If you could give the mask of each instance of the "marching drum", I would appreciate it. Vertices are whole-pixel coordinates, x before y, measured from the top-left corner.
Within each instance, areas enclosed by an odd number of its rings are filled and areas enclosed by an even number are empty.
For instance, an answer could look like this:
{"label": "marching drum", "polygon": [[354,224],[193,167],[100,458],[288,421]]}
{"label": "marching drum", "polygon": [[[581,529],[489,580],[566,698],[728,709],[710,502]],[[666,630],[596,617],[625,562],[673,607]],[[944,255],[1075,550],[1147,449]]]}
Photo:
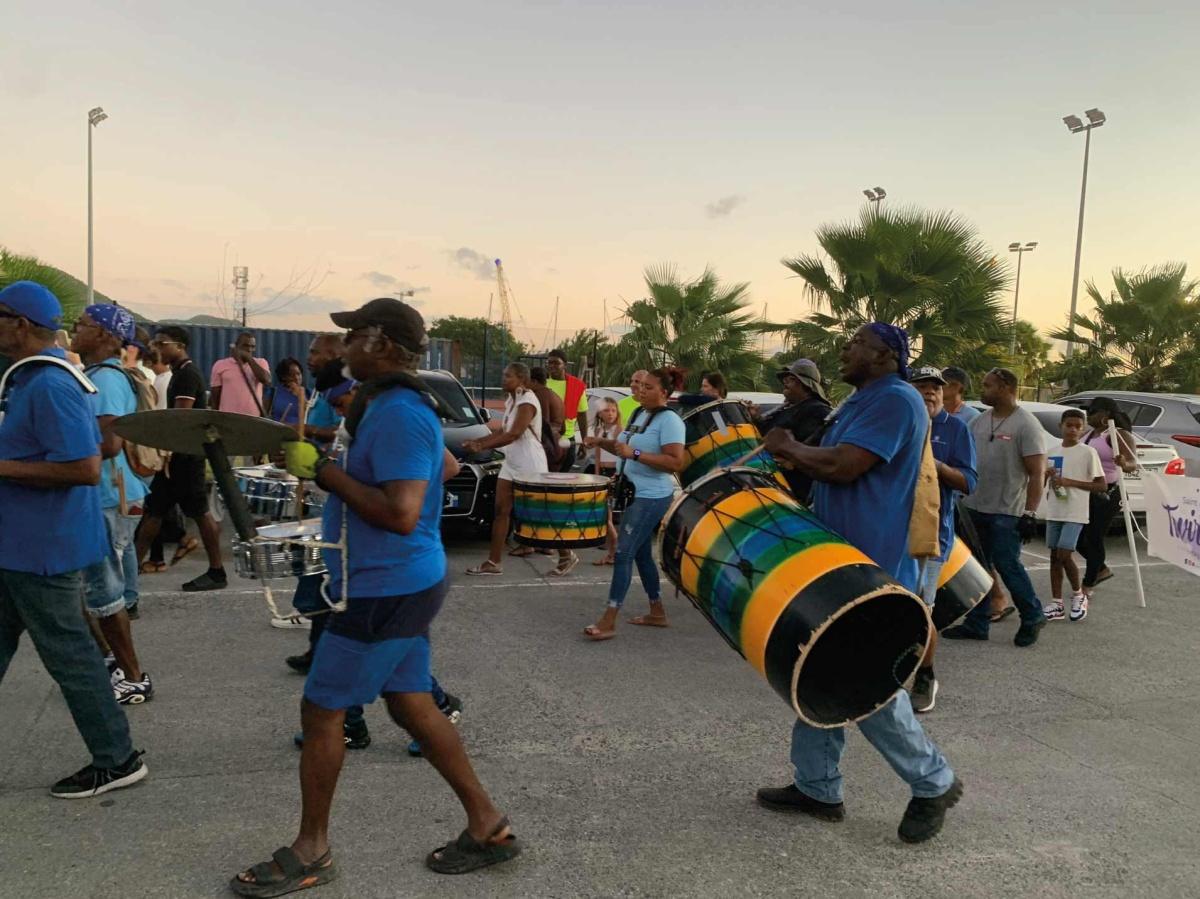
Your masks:
{"label": "marching drum", "polygon": [[567,549],[600,546],[607,540],[608,501],[611,483],[608,478],[596,475],[569,473],[517,473],[513,481],[513,524],[515,541],[522,545],[541,548]]}
{"label": "marching drum", "polygon": [[941,569],[932,615],[933,625],[939,633],[959,621],[984,599],[993,586],[993,580],[988,571],[973,555],[965,541],[956,536],[950,552]]}
{"label": "marching drum", "polygon": [[[744,404],[732,401],[720,400],[691,409],[682,416],[685,426],[685,468],[679,475],[680,484],[686,488],[714,470],[727,468],[762,444],[761,435]],[[765,451],[761,451],[751,458],[743,461],[739,465],[765,471],[775,477],[782,488],[787,489],[787,482],[778,471],[776,461]]]}
{"label": "marching drum", "polygon": [[257,537],[249,541],[235,540],[233,546],[236,572],[242,577],[264,580],[299,577],[303,575],[325,573],[327,569],[321,554],[321,533],[322,523],[320,519],[311,519],[299,522],[292,522],[257,528]]}
{"label": "marching drum", "polygon": [[322,501],[319,495],[309,487],[305,485],[303,510],[298,513],[296,506],[299,483],[297,478],[285,471],[269,465],[235,468],[233,472],[239,491],[244,497],[251,514],[257,518],[273,521],[284,521],[321,515]]}
{"label": "marching drum", "polygon": [[664,572],[734,649],[744,657],[795,710],[801,719],[816,727],[835,727],[866,717],[887,703],[916,670],[932,633],[928,611],[921,599],[895,582],[869,558],[819,522],[765,471],[739,467],[713,472],[690,486],[673,504],[663,521],[660,550]]}

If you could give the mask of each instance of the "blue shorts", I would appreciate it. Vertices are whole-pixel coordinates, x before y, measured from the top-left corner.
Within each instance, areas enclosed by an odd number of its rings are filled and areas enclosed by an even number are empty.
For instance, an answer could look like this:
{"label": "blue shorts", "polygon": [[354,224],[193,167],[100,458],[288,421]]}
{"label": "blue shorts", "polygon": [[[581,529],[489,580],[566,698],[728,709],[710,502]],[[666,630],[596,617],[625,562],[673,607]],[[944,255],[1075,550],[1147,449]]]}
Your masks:
{"label": "blue shorts", "polygon": [[427,693],[432,691],[431,658],[430,642],[427,636],[396,638],[368,643],[326,631],[319,638],[304,689],[304,698],[325,709],[340,710],[355,705],[367,705],[384,693]]}
{"label": "blue shorts", "polygon": [[1046,521],[1046,540],[1048,548],[1052,550],[1056,549],[1075,550],[1084,526],[1082,523],[1072,522]]}
{"label": "blue shorts", "polygon": [[108,550],[104,559],[84,569],[83,578],[85,606],[89,614],[97,618],[105,618],[115,615],[126,608],[125,596],[127,584],[126,572],[124,567],[126,550],[133,542],[136,529],[141,520],[141,516],[121,515],[117,506],[103,510],[108,540]]}

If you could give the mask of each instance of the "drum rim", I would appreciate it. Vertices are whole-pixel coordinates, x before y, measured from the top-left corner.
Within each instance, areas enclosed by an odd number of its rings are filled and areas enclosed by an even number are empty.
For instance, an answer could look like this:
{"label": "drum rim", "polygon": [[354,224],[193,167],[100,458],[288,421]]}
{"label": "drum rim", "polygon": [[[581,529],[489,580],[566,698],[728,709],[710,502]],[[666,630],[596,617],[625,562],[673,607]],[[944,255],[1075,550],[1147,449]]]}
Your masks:
{"label": "drum rim", "polygon": [[[527,476],[523,477],[515,473],[512,480],[514,486],[519,485],[540,488],[555,486],[569,487],[580,486],[591,488],[597,488],[609,485],[613,479],[600,475],[581,472],[575,474],[571,480],[560,478],[543,482],[526,480]],[[531,474],[562,474],[549,472],[537,472]]]}
{"label": "drum rim", "polygon": [[686,421],[689,418],[699,413],[704,410],[709,409],[715,406],[728,405],[740,406],[744,408],[744,404],[737,400],[723,399],[716,399],[702,405],[696,406],[686,411],[680,418]]}
{"label": "drum rim", "polygon": [[[267,525],[257,528],[255,536],[267,539],[278,538],[293,538],[311,533],[320,540],[323,518],[309,518],[298,521],[290,521]],[[246,541],[240,540],[234,540],[235,544],[252,544],[255,540]],[[308,528],[316,529],[310,531]]]}

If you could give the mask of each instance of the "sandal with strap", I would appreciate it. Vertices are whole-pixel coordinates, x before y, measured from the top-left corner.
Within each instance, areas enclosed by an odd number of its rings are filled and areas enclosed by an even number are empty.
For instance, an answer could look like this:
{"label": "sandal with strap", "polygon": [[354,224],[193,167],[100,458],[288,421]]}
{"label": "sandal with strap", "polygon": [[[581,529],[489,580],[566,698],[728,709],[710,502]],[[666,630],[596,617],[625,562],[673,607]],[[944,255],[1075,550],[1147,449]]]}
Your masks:
{"label": "sandal with strap", "polygon": [[165,573],[168,567],[166,562],[145,560],[140,564],[139,569],[139,574],[150,574]]}
{"label": "sandal with strap", "polygon": [[465,570],[465,574],[472,576],[500,576],[503,572],[502,566],[488,559],[478,565]]}
{"label": "sandal with strap", "polygon": [[436,849],[427,856],[426,863],[431,870],[443,874],[462,874],[507,861],[520,855],[522,848],[515,835],[510,834],[498,843],[488,842],[493,837],[509,826],[509,819],[504,816],[483,843],[470,836],[469,831],[464,830],[454,842]]}
{"label": "sandal with strap", "polygon": [[200,542],[194,537],[189,537],[184,538],[177,546],[170,564],[172,567],[176,565],[194,551],[199,548]]}
{"label": "sandal with strap", "polygon": [[549,576],[562,577],[570,573],[578,564],[580,560],[578,555],[572,551],[566,559],[561,559],[556,567],[549,572]]}
{"label": "sandal with strap", "polygon": [[230,887],[236,894],[257,899],[268,899],[327,883],[337,878],[337,871],[329,851],[311,863],[305,864],[290,847],[282,847],[273,853],[272,860],[254,865],[242,873],[250,875],[254,880],[243,880],[241,875],[235,875],[230,882]]}

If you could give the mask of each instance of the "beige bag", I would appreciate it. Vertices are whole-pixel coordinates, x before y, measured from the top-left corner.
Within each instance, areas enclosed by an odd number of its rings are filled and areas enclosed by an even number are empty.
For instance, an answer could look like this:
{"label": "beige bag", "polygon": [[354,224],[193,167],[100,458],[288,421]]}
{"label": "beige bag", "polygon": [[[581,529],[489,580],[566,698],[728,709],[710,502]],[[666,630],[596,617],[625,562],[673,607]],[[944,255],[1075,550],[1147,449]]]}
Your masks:
{"label": "beige bag", "polygon": [[930,428],[926,434],[919,473],[915,487],[909,527],[909,554],[915,558],[937,558],[941,553],[939,537],[940,517],[940,492],[937,472],[930,441]]}

